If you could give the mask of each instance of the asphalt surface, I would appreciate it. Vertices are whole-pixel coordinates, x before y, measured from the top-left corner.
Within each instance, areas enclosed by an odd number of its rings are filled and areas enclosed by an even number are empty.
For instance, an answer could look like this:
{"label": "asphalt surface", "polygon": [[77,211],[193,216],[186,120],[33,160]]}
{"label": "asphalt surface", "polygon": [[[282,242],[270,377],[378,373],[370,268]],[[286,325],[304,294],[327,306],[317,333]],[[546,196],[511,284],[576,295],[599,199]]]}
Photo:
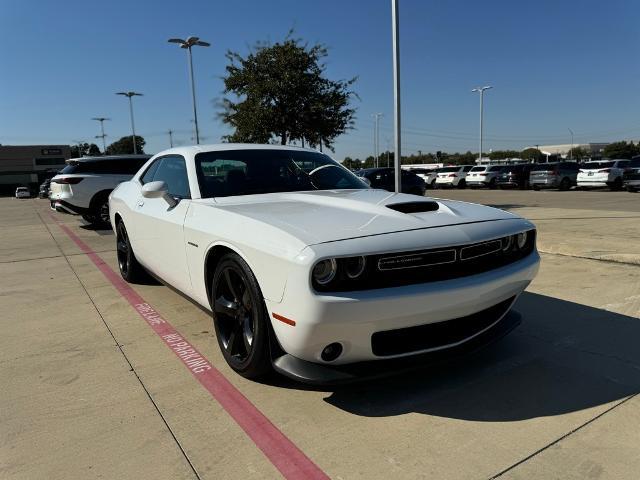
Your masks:
{"label": "asphalt surface", "polygon": [[[524,215],[537,223],[543,260],[539,275],[514,307],[524,316],[522,325],[503,340],[465,361],[408,376],[336,389],[311,389],[277,378],[258,384],[235,375],[224,363],[215,340],[210,316],[170,289],[158,284],[123,286],[109,272],[117,271],[113,233],[89,228],[76,217],[50,213],[46,200],[0,198],[0,382],[0,479],[75,479],[98,478],[139,479],[332,478],[339,479],[436,478],[459,479],[637,478],[640,467],[640,278],[640,196],[624,192],[438,191],[427,194],[489,204]],[[205,358],[219,375],[196,376],[158,330],[168,326]],[[135,307],[142,301],[155,313]]]}

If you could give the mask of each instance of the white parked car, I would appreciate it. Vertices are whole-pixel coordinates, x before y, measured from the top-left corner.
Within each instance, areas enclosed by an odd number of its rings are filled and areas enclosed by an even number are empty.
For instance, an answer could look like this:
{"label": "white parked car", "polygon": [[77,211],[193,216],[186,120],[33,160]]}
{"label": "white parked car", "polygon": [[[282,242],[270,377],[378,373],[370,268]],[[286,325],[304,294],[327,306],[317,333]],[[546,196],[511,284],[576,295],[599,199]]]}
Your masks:
{"label": "white parked car", "polygon": [[613,190],[620,190],[623,186],[623,178],[626,168],[629,164],[631,160],[605,160],[601,161],[592,161],[581,164],[577,176],[577,188],[608,187]]}
{"label": "white parked car", "polygon": [[26,187],[17,187],[15,193],[15,197],[18,198],[29,198],[31,197],[30,190]]}
{"label": "white parked car", "polygon": [[131,180],[120,184],[110,196],[111,222],[116,233],[118,263],[123,279],[134,282],[148,271],[211,311],[219,345],[229,366],[249,379],[261,376],[272,368],[295,379],[313,382],[346,381],[360,374],[361,365],[397,369],[396,359],[456,351],[503,334],[515,325],[517,315],[506,313],[537,273],[539,258],[535,245],[536,230],[530,222],[505,211],[463,202],[430,199],[368,188],[362,180],[322,153],[307,149],[269,145],[222,144],[176,148],[156,154]]}
{"label": "white parked car", "polygon": [[435,175],[435,184],[431,184],[436,187],[434,188],[449,187],[466,188],[466,178],[469,171],[474,167],[471,165],[462,165],[460,166],[449,166],[438,169],[437,173]]}
{"label": "white parked car", "polygon": [[130,179],[146,162],[151,157],[147,155],[113,155],[115,156],[87,157],[67,160],[66,165],[60,173],[51,179],[49,200],[50,199],[51,208],[59,212],[82,216],[87,222],[95,224],[108,224],[109,219],[108,202],[108,196],[119,183]]}
{"label": "white parked car", "polygon": [[504,168],[504,166],[494,165],[488,165],[484,166],[475,166],[472,168],[467,176],[466,182],[469,187],[481,187],[496,188],[497,180]]}

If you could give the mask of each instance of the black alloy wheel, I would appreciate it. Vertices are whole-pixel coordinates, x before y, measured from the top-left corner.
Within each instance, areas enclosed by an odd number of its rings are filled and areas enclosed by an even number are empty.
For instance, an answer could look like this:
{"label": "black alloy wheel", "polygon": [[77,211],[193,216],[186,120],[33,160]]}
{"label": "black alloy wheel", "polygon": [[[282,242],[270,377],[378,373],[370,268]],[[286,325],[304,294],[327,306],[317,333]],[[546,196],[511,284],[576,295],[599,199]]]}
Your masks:
{"label": "black alloy wheel", "polygon": [[104,202],[103,201],[99,207],[98,213],[97,217],[102,225],[110,225],[110,217],[109,206],[108,197]]}
{"label": "black alloy wheel", "polygon": [[135,256],[129,240],[128,234],[123,221],[119,221],[117,225],[116,232],[117,259],[120,272],[122,277],[129,282],[136,282],[144,278],[145,272],[143,268],[138,262]]}
{"label": "black alloy wheel", "polygon": [[246,262],[235,253],[228,253],[220,260],[214,273],[211,298],[215,329],[219,345],[226,360],[230,367],[240,374],[248,378],[256,378],[262,376],[271,369],[268,341],[269,337],[267,313],[257,281]]}

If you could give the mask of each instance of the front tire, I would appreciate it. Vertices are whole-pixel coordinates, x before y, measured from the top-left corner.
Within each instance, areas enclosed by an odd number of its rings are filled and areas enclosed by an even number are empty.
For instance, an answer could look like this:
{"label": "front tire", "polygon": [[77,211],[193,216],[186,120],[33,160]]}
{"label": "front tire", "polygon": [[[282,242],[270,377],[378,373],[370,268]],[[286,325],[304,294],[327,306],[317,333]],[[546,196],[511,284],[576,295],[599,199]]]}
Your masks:
{"label": "front tire", "polygon": [[271,371],[271,364],[269,356],[269,319],[260,288],[250,268],[240,256],[234,253],[228,253],[222,257],[214,272],[211,288],[211,298],[214,326],[219,346],[226,361],[231,368],[242,376],[252,379],[262,377]]}
{"label": "front tire", "polygon": [[611,185],[610,188],[611,191],[619,191],[623,189],[623,184],[622,179],[621,177],[617,177]]}
{"label": "front tire", "polygon": [[123,279],[130,283],[136,283],[145,279],[146,272],[142,266],[138,263],[130,243],[127,231],[125,227],[124,223],[121,219],[117,224],[116,231],[117,253],[118,264],[121,275]]}

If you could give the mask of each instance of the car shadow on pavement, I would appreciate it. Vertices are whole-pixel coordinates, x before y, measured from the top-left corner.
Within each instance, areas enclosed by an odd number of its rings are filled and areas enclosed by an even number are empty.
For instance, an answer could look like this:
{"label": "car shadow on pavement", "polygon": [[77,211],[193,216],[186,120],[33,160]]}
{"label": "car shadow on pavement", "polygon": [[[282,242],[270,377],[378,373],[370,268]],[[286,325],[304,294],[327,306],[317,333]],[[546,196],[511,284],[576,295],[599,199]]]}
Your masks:
{"label": "car shadow on pavement", "polygon": [[90,231],[95,231],[97,234],[107,236],[115,234],[110,226],[98,225],[87,223],[79,225],[79,228]]}
{"label": "car shadow on pavement", "polygon": [[379,417],[400,415],[412,412],[471,421],[502,422],[565,414],[615,401],[640,391],[640,319],[532,293],[524,293],[514,307],[523,315],[523,324],[504,339],[457,363],[372,382],[336,389],[324,401],[345,411],[362,416]]}

